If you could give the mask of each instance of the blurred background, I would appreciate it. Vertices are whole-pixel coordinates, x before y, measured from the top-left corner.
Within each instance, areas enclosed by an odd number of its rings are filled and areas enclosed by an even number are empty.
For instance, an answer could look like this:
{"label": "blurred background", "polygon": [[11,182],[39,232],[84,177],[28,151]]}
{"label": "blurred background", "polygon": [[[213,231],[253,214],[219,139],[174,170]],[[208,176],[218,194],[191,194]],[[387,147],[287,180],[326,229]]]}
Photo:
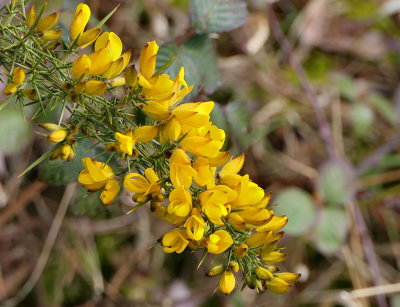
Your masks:
{"label": "blurred background", "polygon": [[[277,295],[245,289],[240,293],[240,277],[235,293],[226,297],[215,291],[218,279],[205,277],[204,272],[213,264],[208,260],[196,271],[201,255],[187,251],[179,255],[166,255],[155,241],[170,228],[144,207],[129,216],[125,214],[133,204],[125,192],[111,207],[102,206],[95,195],[89,195],[74,182],[81,167],[79,159],[67,165],[60,161],[47,162],[22,177],[17,175],[49,148],[43,137],[36,134],[38,123],[52,121],[60,110],[31,122],[28,109],[24,119],[19,108],[8,107],[0,112],[0,302],[15,297],[22,299],[20,306],[380,306],[400,306],[400,86],[400,0],[284,0],[280,1],[248,0],[246,9],[226,18],[227,28],[217,33],[195,34],[189,23],[190,0],[94,0],[86,2],[92,10],[92,27],[118,5],[118,9],[107,23],[108,29],[120,36],[126,49],[131,48],[137,61],[140,49],[149,41],[155,40],[161,45],[159,67],[180,49],[178,57],[168,69],[172,72],[184,64],[188,83],[197,85],[190,98],[194,101],[215,100],[216,106],[212,116],[213,122],[228,133],[225,148],[236,155],[245,152],[246,159],[243,171],[268,192],[272,192],[276,215],[287,215],[289,220],[282,243],[288,255],[282,269],[302,273],[302,278],[287,295]],[[68,31],[77,1],[49,0],[48,12],[61,9],[60,26]],[[233,6],[244,1],[230,1]],[[245,23],[235,30],[235,23]]]}

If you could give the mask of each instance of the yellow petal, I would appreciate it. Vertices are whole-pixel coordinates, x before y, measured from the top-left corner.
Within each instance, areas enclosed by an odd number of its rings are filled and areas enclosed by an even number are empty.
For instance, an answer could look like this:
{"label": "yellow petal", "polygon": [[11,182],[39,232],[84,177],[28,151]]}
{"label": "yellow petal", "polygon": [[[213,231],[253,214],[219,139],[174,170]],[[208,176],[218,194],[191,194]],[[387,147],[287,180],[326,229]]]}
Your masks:
{"label": "yellow petal", "polygon": [[164,120],[169,118],[171,114],[167,107],[166,107],[160,103],[155,101],[147,101],[143,106],[143,110],[147,115],[156,120]]}
{"label": "yellow petal", "polygon": [[83,74],[84,75],[83,78],[85,78],[88,74],[91,68],[92,64],[92,63],[89,57],[85,54],[83,54],[74,61],[72,65],[72,74],[75,79],[79,79],[82,75]]}
{"label": "yellow petal", "polygon": [[126,84],[128,87],[136,87],[138,82],[137,73],[137,72],[134,65],[133,65],[129,67],[128,67],[125,72],[125,76]]}
{"label": "yellow petal", "polygon": [[70,32],[70,36],[72,40],[74,40],[81,34],[82,34],[89,20],[91,13],[89,6],[87,6],[87,5],[82,3],[77,6],[74,17],[71,24]]}
{"label": "yellow petal", "polygon": [[84,48],[90,44],[92,44],[97,38],[101,33],[101,28],[93,28],[91,29],[86,31],[81,34],[78,39],[76,43],[77,46],[81,48]]}
{"label": "yellow petal", "polygon": [[89,80],[91,81],[86,82],[84,92],[91,95],[101,95],[105,92],[107,88],[107,84],[105,82],[101,81],[93,80]]}
{"label": "yellow petal", "polygon": [[116,61],[121,55],[122,49],[122,43],[119,37],[113,32],[103,32],[97,39],[95,45],[95,51],[98,51],[104,48],[108,45],[110,46],[111,54],[111,59],[112,61]]}
{"label": "yellow petal", "polygon": [[219,174],[222,177],[229,174],[236,174],[240,171],[243,166],[244,162],[244,154],[241,154],[241,155],[234,159],[233,159],[226,164],[222,169]]}
{"label": "yellow petal", "polygon": [[103,192],[101,193],[100,198],[104,205],[108,205],[112,203],[114,199],[119,192],[120,188],[119,184],[117,180],[112,180],[108,181],[104,188]]}
{"label": "yellow petal", "polygon": [[289,291],[291,287],[291,285],[279,278],[273,278],[272,280],[268,281],[265,282],[265,285],[268,290],[272,292],[277,294],[281,294],[285,293]]}
{"label": "yellow petal", "polygon": [[43,40],[46,41],[57,40],[62,34],[62,30],[49,30],[45,32],[44,32],[43,36]]}
{"label": "yellow petal", "polygon": [[109,69],[112,64],[111,54],[110,49],[106,47],[106,48],[101,49],[89,55],[92,64],[90,70],[89,75],[94,76],[98,76],[104,73]]}
{"label": "yellow petal", "polygon": [[157,136],[158,132],[158,127],[154,126],[140,126],[142,127],[137,127],[134,131],[134,135],[136,139],[137,142],[148,142],[152,140]]}
{"label": "yellow petal", "polygon": [[14,94],[17,90],[17,84],[13,82],[11,83],[9,83],[4,87],[3,92],[4,95],[9,95]]}
{"label": "yellow petal", "polygon": [[143,47],[140,53],[140,69],[141,73],[146,79],[150,79],[154,73],[156,64],[156,56],[159,48],[156,42],[152,41],[153,42],[148,42],[145,47]]}
{"label": "yellow petal", "polygon": [[28,12],[26,16],[26,23],[28,27],[32,27],[34,24],[36,20],[36,15],[35,6],[34,3]]}
{"label": "yellow petal", "polygon": [[44,32],[50,30],[57,22],[59,17],[59,13],[57,12],[55,12],[45,17],[38,23],[37,27],[37,31],[42,32]]}

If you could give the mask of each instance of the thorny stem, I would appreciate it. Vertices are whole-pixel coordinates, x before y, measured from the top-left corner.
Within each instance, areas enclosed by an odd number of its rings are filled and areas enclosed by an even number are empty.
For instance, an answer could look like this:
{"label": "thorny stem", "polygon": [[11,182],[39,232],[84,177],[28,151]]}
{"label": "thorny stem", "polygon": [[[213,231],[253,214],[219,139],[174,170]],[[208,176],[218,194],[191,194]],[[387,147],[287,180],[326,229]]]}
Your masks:
{"label": "thorny stem", "polygon": [[[281,28],[278,20],[273,9],[273,5],[269,4],[267,11],[268,18],[270,25],[271,31],[280,46],[292,68],[298,77],[302,87],[308,97],[314,111],[320,130],[321,136],[332,160],[336,160],[338,157],[337,153],[331,132],[323,111],[321,107],[316,94],[301,65],[293,53],[292,48],[289,42],[286,38]],[[378,286],[382,284],[379,272],[379,268],[376,256],[371,239],[368,233],[367,227],[355,198],[350,204],[351,208],[353,209],[357,228],[363,243],[364,253],[370,268],[373,285]],[[399,142],[400,137],[385,146],[368,159],[362,162],[357,172],[359,173],[378,161],[381,156],[387,152]],[[388,307],[385,295],[377,295],[377,299],[379,307]]]}

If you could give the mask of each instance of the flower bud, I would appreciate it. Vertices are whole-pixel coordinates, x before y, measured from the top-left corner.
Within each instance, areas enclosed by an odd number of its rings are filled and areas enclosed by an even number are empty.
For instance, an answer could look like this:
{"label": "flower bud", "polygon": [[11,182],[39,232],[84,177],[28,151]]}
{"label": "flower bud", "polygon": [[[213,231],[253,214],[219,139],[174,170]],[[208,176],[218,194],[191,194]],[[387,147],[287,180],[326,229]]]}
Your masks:
{"label": "flower bud", "polygon": [[18,85],[22,84],[25,78],[25,74],[24,70],[20,67],[16,67],[13,72],[12,77],[13,82],[17,84]]}
{"label": "flower bud", "polygon": [[234,261],[231,261],[229,264],[229,269],[233,272],[235,273],[239,271],[239,266],[238,262]]}
{"label": "flower bud", "polygon": [[45,17],[38,23],[37,27],[37,31],[40,32],[44,32],[50,30],[57,22],[59,18],[59,14],[60,13],[56,12]]}
{"label": "flower bud", "polygon": [[257,277],[263,280],[270,280],[274,277],[272,273],[266,269],[261,267],[257,267],[255,270]]}
{"label": "flower bud", "polygon": [[281,294],[285,293],[290,290],[291,286],[290,284],[279,278],[273,278],[272,280],[268,281],[265,282],[265,285],[268,290],[272,292],[277,294]]}
{"label": "flower bud", "polygon": [[232,292],[235,287],[235,278],[232,272],[230,271],[225,271],[222,275],[219,281],[218,286],[219,290],[224,294],[226,295]]}
{"label": "flower bud", "polygon": [[3,94],[8,96],[9,95],[14,94],[17,90],[17,84],[16,84],[12,82],[10,83],[9,83],[5,86],[3,90]]}
{"label": "flower bud", "polygon": [[148,196],[145,196],[141,194],[135,194],[132,196],[132,200],[135,202],[139,203],[143,203],[147,201],[148,200]]}
{"label": "flower bud", "polygon": [[137,75],[137,72],[134,65],[132,65],[127,68],[125,72],[125,78],[126,84],[128,87],[135,88],[136,90],[138,81]]}
{"label": "flower bud", "polygon": [[288,272],[282,272],[280,273],[276,273],[275,276],[283,280],[288,283],[292,283],[296,282],[300,279],[301,275],[301,274],[294,273]]}
{"label": "flower bud", "polygon": [[241,243],[235,250],[234,255],[235,257],[240,259],[245,257],[247,254],[249,248],[248,248],[247,244],[243,243]]}
{"label": "flower bud", "polygon": [[24,89],[23,91],[23,95],[29,99],[32,100],[37,100],[38,98],[38,97],[37,93],[35,89]]}
{"label": "flower bud", "polygon": [[33,4],[31,8],[28,12],[26,16],[26,23],[28,27],[32,27],[34,24],[36,20],[36,16],[35,5]]}
{"label": "flower bud", "polygon": [[57,148],[53,151],[53,152],[50,157],[50,160],[54,160],[58,159],[61,155],[62,151],[62,146],[61,146]]}
{"label": "flower bud", "polygon": [[38,125],[42,128],[47,130],[48,131],[56,131],[61,129],[59,125],[51,123],[41,123]]}
{"label": "flower bud", "polygon": [[225,266],[223,265],[218,265],[208,270],[205,275],[208,277],[212,277],[217,276],[221,274],[225,271]]}
{"label": "flower bud", "polygon": [[48,135],[47,140],[48,142],[53,143],[57,143],[62,141],[65,140],[69,133],[69,131],[64,129],[62,129],[54,131]]}
{"label": "flower bud", "polygon": [[62,160],[67,160],[69,157],[72,151],[72,149],[71,145],[67,144],[65,144],[61,146],[61,154],[60,156]]}
{"label": "flower bud", "polygon": [[109,84],[113,87],[117,87],[125,85],[125,77],[123,76],[118,76],[111,80],[109,80]]}
{"label": "flower bud", "polygon": [[51,30],[44,32],[43,36],[43,40],[47,42],[48,41],[56,40],[59,39],[62,34],[62,30]]}

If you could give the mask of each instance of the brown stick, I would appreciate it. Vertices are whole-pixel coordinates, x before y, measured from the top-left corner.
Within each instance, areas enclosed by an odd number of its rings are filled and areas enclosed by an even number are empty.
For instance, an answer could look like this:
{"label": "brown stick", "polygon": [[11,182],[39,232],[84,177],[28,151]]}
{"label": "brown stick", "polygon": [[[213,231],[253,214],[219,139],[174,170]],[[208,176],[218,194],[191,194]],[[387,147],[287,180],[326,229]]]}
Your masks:
{"label": "brown stick", "polygon": [[40,193],[43,189],[47,187],[47,184],[39,181],[35,181],[25,189],[23,190],[21,194],[16,201],[8,205],[5,209],[0,212],[0,227],[6,223],[6,222],[12,218],[22,209],[31,202],[32,198],[36,195]]}

